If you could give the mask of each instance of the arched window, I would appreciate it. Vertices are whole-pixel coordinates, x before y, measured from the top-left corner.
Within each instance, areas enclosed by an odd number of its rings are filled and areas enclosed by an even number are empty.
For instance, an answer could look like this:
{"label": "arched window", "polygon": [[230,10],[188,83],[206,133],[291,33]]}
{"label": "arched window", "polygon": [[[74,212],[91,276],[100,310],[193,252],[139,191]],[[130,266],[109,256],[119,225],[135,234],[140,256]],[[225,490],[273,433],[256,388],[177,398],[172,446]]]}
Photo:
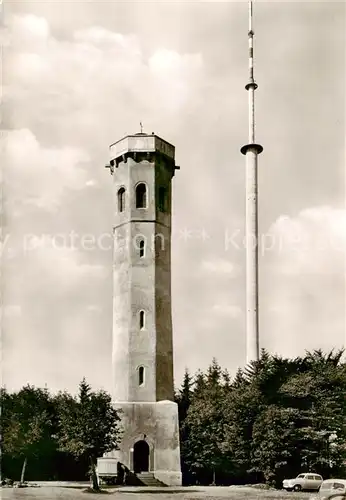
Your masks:
{"label": "arched window", "polygon": [[118,212],[123,212],[125,209],[125,189],[126,188],[122,187],[118,190]]}
{"label": "arched window", "polygon": [[166,211],[166,190],[164,187],[160,187],[158,193],[158,205],[159,211],[164,212]]}
{"label": "arched window", "polygon": [[136,208],[146,208],[147,204],[147,192],[146,185],[143,183],[141,183],[137,185],[136,190]]}
{"label": "arched window", "polygon": [[144,257],[145,251],[145,243],[143,239],[141,239],[139,243],[139,255],[141,258]]}
{"label": "arched window", "polygon": [[140,366],[138,372],[138,381],[139,385],[143,385],[144,383],[144,367],[142,366]]}

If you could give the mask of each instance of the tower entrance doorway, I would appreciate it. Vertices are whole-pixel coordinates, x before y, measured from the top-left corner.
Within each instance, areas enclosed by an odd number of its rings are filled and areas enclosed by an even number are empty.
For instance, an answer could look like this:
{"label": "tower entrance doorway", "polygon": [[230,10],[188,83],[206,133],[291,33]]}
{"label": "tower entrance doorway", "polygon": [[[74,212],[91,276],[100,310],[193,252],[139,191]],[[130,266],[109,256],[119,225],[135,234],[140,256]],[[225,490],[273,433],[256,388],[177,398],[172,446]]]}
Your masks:
{"label": "tower entrance doorway", "polygon": [[150,452],[148,443],[143,440],[139,440],[141,441],[136,442],[134,446],[133,462],[134,466],[134,473],[149,472],[149,452]]}

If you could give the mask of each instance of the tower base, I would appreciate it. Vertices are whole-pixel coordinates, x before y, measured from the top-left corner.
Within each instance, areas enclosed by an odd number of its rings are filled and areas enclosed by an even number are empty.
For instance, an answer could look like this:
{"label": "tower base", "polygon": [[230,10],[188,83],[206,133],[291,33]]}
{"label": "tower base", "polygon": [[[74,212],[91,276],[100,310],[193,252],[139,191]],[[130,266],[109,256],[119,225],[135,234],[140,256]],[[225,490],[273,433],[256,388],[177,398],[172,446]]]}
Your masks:
{"label": "tower base", "polygon": [[122,432],[119,449],[107,454],[107,458],[116,459],[124,465],[132,472],[139,474],[147,472],[152,473],[157,480],[168,486],[182,486],[182,479],[180,459],[179,426],[178,408],[177,404],[171,401],[162,401],[158,402],[120,402],[114,403],[115,410],[119,410]]}

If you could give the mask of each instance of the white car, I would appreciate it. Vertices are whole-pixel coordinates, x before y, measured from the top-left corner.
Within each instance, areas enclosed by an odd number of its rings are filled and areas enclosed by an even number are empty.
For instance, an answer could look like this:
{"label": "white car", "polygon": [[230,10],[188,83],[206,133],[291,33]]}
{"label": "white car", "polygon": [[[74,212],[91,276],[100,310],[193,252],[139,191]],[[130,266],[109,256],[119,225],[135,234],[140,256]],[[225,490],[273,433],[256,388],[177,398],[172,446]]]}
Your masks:
{"label": "white car", "polygon": [[323,482],[319,491],[318,496],[312,498],[309,500],[346,500],[346,479],[329,479],[324,481]]}
{"label": "white car", "polygon": [[292,479],[285,479],[283,482],[283,488],[288,491],[314,490],[318,491],[323,481],[322,476],[311,472],[309,473],[303,473],[299,474],[296,478]]}

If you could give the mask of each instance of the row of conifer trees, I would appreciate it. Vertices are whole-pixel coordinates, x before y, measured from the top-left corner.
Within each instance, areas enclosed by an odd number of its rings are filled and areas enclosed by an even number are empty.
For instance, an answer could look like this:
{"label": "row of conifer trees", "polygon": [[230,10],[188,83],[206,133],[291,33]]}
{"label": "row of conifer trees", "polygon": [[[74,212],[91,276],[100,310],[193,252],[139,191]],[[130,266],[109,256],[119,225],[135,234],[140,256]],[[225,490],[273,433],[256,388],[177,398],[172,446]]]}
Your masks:
{"label": "row of conifer trees", "polygon": [[[184,484],[233,484],[263,482],[279,486],[284,477],[291,477],[302,471],[313,471],[327,477],[346,474],[346,367],[342,351],[326,353],[318,350],[294,359],[287,359],[262,351],[260,360],[239,371],[233,379],[214,359],[206,372],[200,371],[192,377],[186,370],[182,386],[176,390],[175,398],[179,408],[182,471]],[[1,469],[3,478],[35,480],[85,480],[94,469],[96,458],[115,447],[120,435],[119,417],[112,407],[110,395],[103,391],[93,392],[83,378],[76,398],[67,393],[51,395],[48,390],[27,386],[15,393],[9,393],[3,388],[1,392]]]}
{"label": "row of conifer trees", "polygon": [[228,484],[263,482],[280,487],[282,479],[292,477],[303,471],[313,471],[325,477],[346,476],[346,363],[343,359],[343,351],[324,353],[320,350],[308,352],[304,356],[290,359],[270,355],[263,349],[260,361],[252,363],[244,370],[240,370],[232,380],[227,371],[223,371],[215,358],[206,373],[199,372],[194,378],[186,371],[182,387],[175,395],[179,405],[182,465],[185,482]]}

